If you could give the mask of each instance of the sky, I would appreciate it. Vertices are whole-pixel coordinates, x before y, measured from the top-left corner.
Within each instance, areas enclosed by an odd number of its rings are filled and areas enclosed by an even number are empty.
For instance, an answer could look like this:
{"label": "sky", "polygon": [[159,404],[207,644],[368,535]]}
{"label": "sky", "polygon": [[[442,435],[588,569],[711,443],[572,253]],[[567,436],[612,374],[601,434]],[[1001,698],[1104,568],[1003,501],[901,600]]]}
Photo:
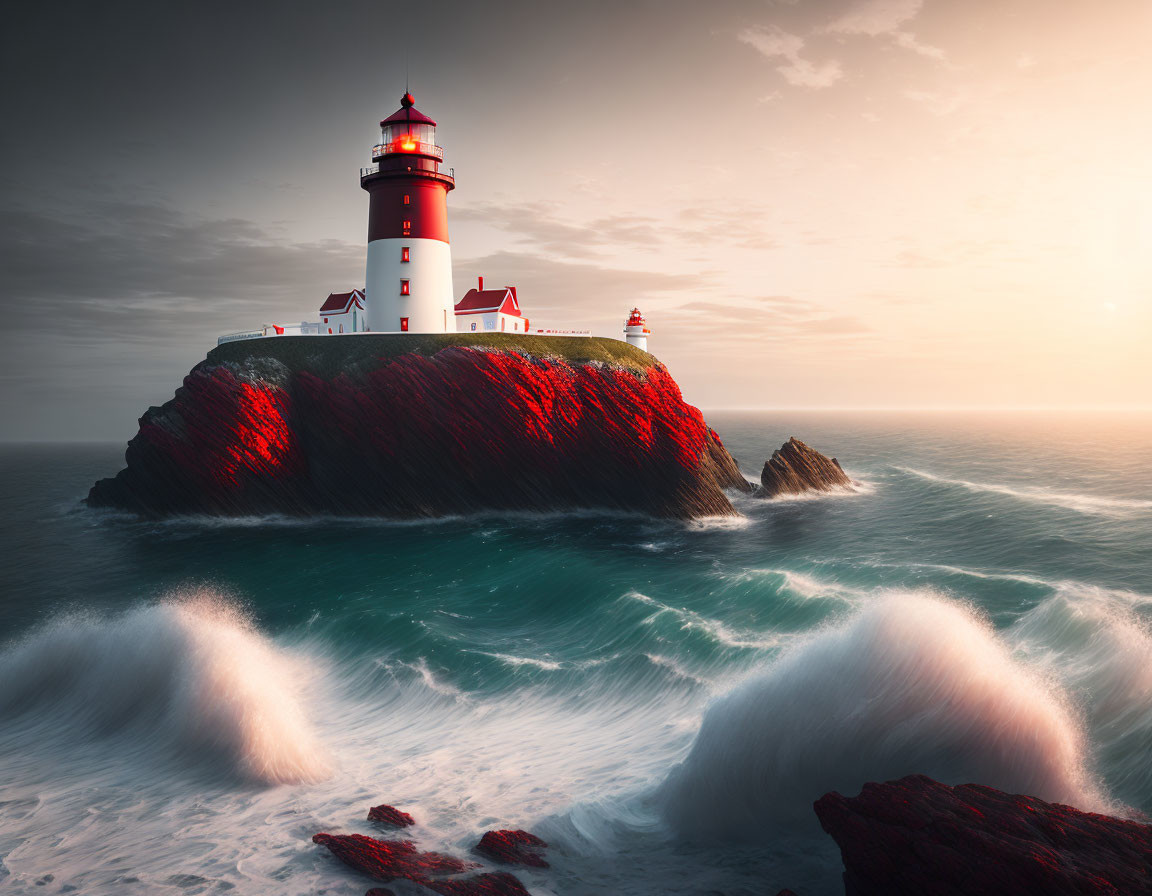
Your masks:
{"label": "sky", "polygon": [[3,30],[0,239],[0,439],[128,440],[145,408],[164,402],[222,332],[312,318],[326,294],[364,285],[367,201],[357,177],[408,79],[419,108],[439,121],[438,138],[458,183],[448,202],[456,294],[461,295],[483,274],[489,285],[514,284],[533,325],[576,328],[618,338],[628,310],[638,304],[653,330],[649,348],[668,366],[690,401],[704,408],[1151,408],[1152,391],[1152,0],[825,0],[542,2],[344,3],[81,3],[65,0],[9,10]]}

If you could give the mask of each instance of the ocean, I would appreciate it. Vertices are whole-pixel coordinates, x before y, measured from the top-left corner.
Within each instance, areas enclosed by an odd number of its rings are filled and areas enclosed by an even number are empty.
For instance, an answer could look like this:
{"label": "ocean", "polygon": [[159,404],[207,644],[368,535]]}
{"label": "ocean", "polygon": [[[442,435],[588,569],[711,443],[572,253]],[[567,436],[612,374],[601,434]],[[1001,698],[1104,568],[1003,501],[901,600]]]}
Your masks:
{"label": "ocean", "polygon": [[[361,895],[371,884],[310,842],[316,831],[374,833],[366,809],[384,801],[414,814],[419,846],[463,856],[488,828],[525,828],[549,841],[550,870],[514,870],[535,894],[769,894],[788,886],[804,896],[842,893],[838,849],[818,828],[810,803],[829,789],[854,794],[864,782],[923,772],[952,784],[972,781],[1116,813],[1152,813],[1152,419],[1148,414],[725,412],[705,415],[749,476],[792,434],[839,460],[861,487],[856,493],[773,501],[736,498],[741,517],[681,523],[617,514],[477,516],[418,522],[274,519],[142,521],[80,505],[90,484],[122,467],[123,445],[3,445],[0,517],[0,893]],[[400,882],[397,894],[425,892]]]}

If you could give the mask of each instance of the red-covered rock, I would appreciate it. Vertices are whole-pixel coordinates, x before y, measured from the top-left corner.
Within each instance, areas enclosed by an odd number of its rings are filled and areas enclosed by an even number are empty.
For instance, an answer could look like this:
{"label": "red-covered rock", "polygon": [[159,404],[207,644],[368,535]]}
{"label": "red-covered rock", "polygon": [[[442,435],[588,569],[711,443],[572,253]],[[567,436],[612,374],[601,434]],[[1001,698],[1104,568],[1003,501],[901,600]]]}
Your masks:
{"label": "red-covered rock", "polygon": [[92,487],[87,502],[159,517],[176,514],[239,515],[264,514],[417,517],[495,510],[621,509],[677,518],[736,513],[723,489],[750,489],[733,459],[709,430],[699,410],[686,404],[669,372],[648,354],[615,340],[476,334],[359,334],[354,337],[280,337],[225,343],[189,373],[171,401],[145,413],[126,453],[126,469]]}
{"label": "red-covered rock", "polygon": [[365,892],[365,896],[396,896],[392,890],[386,888],[374,887]]}
{"label": "red-covered rock", "polygon": [[413,817],[407,813],[385,804],[381,804],[370,808],[367,820],[390,825],[396,827],[407,827],[415,824]]}
{"label": "red-covered rock", "polygon": [[844,877],[846,896],[983,896],[987,894],[1109,896],[1152,893],[1152,827],[977,785],[950,787],[918,775],[883,784],[866,784],[859,796],[851,798],[835,793],[826,794],[813,805],[822,826],[839,844],[845,867]]}
{"label": "red-covered rock", "polygon": [[522,830],[498,830],[485,832],[475,850],[489,858],[508,864],[520,864],[529,866],[546,868],[550,866],[539,853],[540,849],[547,847],[547,843],[537,836]]}
{"label": "red-covered rock", "polygon": [[341,835],[318,833],[312,838],[313,842],[324,846],[344,863],[378,880],[387,881],[404,878],[424,883],[429,875],[458,873],[479,866],[475,863],[432,852],[419,852],[411,841],[384,841],[357,834]]}
{"label": "red-covered rock", "polygon": [[464,879],[425,880],[420,883],[427,888],[445,896],[529,896],[529,892],[516,877],[505,872],[492,872],[478,875]]}

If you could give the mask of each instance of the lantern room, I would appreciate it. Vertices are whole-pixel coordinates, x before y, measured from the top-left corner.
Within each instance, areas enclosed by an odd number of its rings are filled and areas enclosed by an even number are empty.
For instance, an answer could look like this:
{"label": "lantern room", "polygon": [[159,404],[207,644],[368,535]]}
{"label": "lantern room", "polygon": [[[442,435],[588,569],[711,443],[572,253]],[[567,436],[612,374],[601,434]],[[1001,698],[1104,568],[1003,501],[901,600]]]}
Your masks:
{"label": "lantern room", "polygon": [[401,99],[401,108],[390,116],[380,122],[381,130],[381,143],[373,148],[373,160],[377,161],[386,156],[398,155],[425,156],[439,161],[443,159],[443,151],[436,143],[436,121],[415,109],[413,96],[406,92]]}

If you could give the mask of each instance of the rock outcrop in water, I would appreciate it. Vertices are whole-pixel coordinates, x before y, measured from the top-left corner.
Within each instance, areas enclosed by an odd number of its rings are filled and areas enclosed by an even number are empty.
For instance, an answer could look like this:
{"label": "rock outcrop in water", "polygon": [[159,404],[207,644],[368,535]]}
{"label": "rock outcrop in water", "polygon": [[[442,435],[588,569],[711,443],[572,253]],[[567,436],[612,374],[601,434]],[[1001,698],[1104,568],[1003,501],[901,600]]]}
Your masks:
{"label": "rock outcrop in water", "polygon": [[[312,837],[313,842],[326,848],[344,864],[376,880],[385,881],[408,880],[442,896],[530,896],[519,878],[505,872],[486,872],[461,878],[453,876],[482,867],[478,863],[434,852],[422,852],[409,840],[382,840],[358,834],[339,835],[319,832]],[[548,844],[525,830],[487,831],[476,850],[500,861],[548,868],[547,864],[537,852]],[[380,805],[369,809],[368,820],[405,826],[415,824],[412,815],[388,805]],[[365,896],[395,896],[390,889],[377,887],[368,890]]]}
{"label": "rock outcrop in water", "polygon": [[321,514],[410,518],[492,510],[621,509],[674,518],[735,514],[724,489],[750,490],[734,461],[696,408],[687,405],[671,375],[650,355],[617,340],[469,334],[368,334],[335,338],[283,337],[229,343],[215,349],[191,371],[171,402],[147,410],[126,452],[126,469],[92,487],[87,503],[157,517],[182,514],[220,515]]}
{"label": "rock outcrop in water", "polygon": [[482,855],[499,862],[544,868],[548,868],[549,864],[539,852],[549,845],[540,838],[526,831],[520,830],[497,830],[485,832],[475,850]]}
{"label": "rock outcrop in water", "polygon": [[949,787],[924,776],[916,775],[883,784],[866,784],[859,796],[852,798],[829,792],[813,805],[824,830],[834,838],[842,851],[846,896],[981,896],[985,894],[1152,894],[1152,827],[976,785]]}
{"label": "rock outcrop in water", "polygon": [[312,839],[314,843],[324,846],[344,863],[372,877],[385,882],[397,879],[423,880],[431,875],[452,874],[479,867],[476,863],[432,852],[420,852],[412,842],[404,840],[381,840],[358,834],[340,835],[317,833]]}
{"label": "rock outcrop in water", "polygon": [[395,827],[407,827],[415,824],[413,817],[408,813],[386,804],[370,807],[367,820]]}
{"label": "rock outcrop in water", "polygon": [[756,495],[769,498],[785,494],[800,494],[807,491],[830,491],[838,488],[851,487],[852,481],[844,472],[836,458],[829,458],[811,448],[793,436],[765,463],[761,475],[761,486]]}

